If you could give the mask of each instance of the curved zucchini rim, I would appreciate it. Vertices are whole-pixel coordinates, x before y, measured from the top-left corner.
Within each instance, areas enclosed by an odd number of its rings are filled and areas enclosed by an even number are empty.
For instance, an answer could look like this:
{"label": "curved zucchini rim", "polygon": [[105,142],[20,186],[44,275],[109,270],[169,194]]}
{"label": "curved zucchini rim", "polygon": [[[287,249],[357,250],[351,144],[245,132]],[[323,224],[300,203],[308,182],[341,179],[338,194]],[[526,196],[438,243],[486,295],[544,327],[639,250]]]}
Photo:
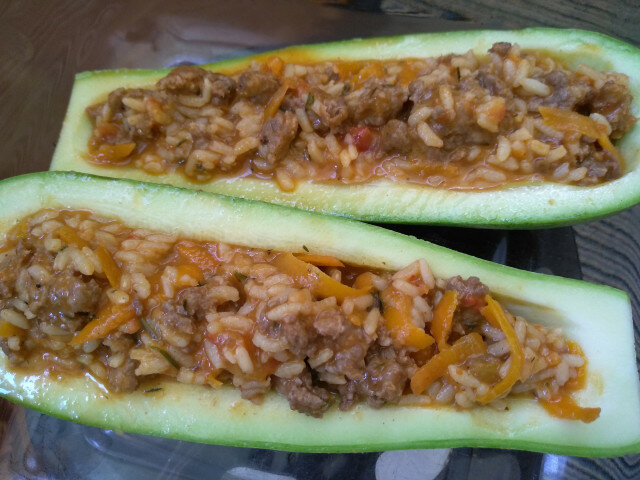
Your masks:
{"label": "curved zucchini rim", "polygon": [[[580,187],[546,182],[511,184],[499,189],[476,191],[444,190],[422,185],[380,180],[374,182],[354,184],[301,182],[294,193],[280,191],[274,181],[251,178],[228,179],[222,178],[203,184],[190,182],[180,173],[153,175],[132,167],[107,167],[91,164],[85,160],[88,142],[92,129],[84,108],[106,98],[107,93],[119,87],[150,87],[170,70],[120,70],[85,72],[77,75],[60,138],[51,165],[51,170],[68,170],[172,185],[268,202],[369,221],[405,223],[422,223],[484,227],[521,228],[543,227],[577,223],[615,213],[640,201],[640,124],[636,125],[617,145],[626,160],[626,172],[621,178],[598,186]],[[336,59],[346,60],[430,56],[451,53],[462,53],[470,49],[483,55],[494,41],[518,42],[523,48],[543,50],[563,60],[572,68],[583,62],[601,70],[613,70],[630,76],[630,89],[635,98],[632,108],[634,114],[640,117],[640,50],[607,36],[587,31],[535,28],[516,31],[468,31],[410,35],[386,38],[361,39],[330,43],[292,47],[248,57],[206,65],[207,69],[228,73],[247,66],[251,61],[278,55],[286,61],[309,62]]]}
{"label": "curved zucchini rim", "polygon": [[418,258],[425,257],[438,277],[477,275],[511,311],[543,324],[563,327],[568,337],[580,343],[589,361],[587,387],[576,396],[581,405],[602,407],[601,417],[590,424],[551,417],[533,399],[509,398],[509,411],[498,412],[487,406],[464,411],[449,407],[387,406],[376,411],[362,404],[344,413],[333,407],[320,420],[292,411],[284,397],[270,393],[260,406],[241,399],[239,392],[231,387],[213,389],[167,381],[158,383],[162,390],[151,393],[111,394],[100,389],[89,378],[77,377],[62,380],[18,373],[8,368],[5,355],[0,355],[0,394],[17,403],[60,418],[109,429],[216,444],[311,452],[357,452],[395,449],[473,446],[518,449],[586,456],[613,456],[640,451],[640,402],[629,298],[624,292],[605,286],[517,270],[461,254],[417,239],[363,223],[257,202],[159,185],[60,172],[44,172],[0,181],[0,232],[6,232],[17,220],[42,208],[89,209],[102,216],[119,219],[128,225],[175,233],[191,238],[302,252],[304,245],[310,252],[334,255],[347,262],[379,268],[398,269]]}

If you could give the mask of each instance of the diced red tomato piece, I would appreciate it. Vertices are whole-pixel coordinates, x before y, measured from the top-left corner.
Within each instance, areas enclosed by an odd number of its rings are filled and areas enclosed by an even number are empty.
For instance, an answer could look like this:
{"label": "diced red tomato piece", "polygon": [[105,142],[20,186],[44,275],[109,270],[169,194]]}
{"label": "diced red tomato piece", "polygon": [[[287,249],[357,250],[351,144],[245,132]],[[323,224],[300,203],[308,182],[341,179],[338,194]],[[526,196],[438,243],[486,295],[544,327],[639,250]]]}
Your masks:
{"label": "diced red tomato piece", "polygon": [[369,149],[373,140],[375,136],[373,131],[368,127],[356,127],[352,128],[349,132],[353,138],[354,144],[359,152],[365,151]]}

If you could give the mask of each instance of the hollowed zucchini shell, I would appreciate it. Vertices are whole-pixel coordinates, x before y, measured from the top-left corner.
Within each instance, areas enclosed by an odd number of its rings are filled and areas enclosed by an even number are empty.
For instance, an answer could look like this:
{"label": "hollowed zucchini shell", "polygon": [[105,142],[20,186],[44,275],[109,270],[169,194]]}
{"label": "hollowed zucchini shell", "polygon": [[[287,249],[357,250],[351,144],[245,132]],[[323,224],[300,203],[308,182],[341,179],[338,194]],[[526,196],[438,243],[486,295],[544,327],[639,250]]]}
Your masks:
{"label": "hollowed zucchini shell", "polygon": [[[274,181],[247,177],[233,180],[219,179],[206,183],[191,183],[181,173],[153,175],[132,167],[104,167],[88,163],[85,159],[92,127],[84,108],[106,100],[107,93],[118,88],[152,87],[156,81],[168,73],[167,69],[153,70],[119,70],[86,72],[77,74],[63,128],[51,166],[51,170],[67,170],[167,184],[263,201],[369,221],[458,225],[478,227],[527,228],[577,223],[617,212],[640,201],[640,125],[636,125],[617,145],[625,159],[624,174],[621,178],[598,186],[582,187],[546,182],[513,184],[497,189],[478,191],[445,190],[417,184],[379,180],[368,183],[353,184],[301,182],[294,193],[282,192]],[[229,60],[204,66],[210,70],[228,73],[247,67],[251,61],[277,55],[287,62],[310,62],[337,59],[347,60],[437,56],[452,53],[463,53],[471,49],[478,54],[483,54],[497,41],[516,42],[526,49],[538,49],[562,60],[571,68],[583,63],[601,70],[612,70],[630,76],[630,91],[635,97],[631,112],[640,117],[640,50],[607,36],[587,31],[535,28],[516,31],[469,31],[410,35],[386,38],[362,39],[323,44],[299,46],[239,59]]]}
{"label": "hollowed zucchini shell", "polygon": [[184,237],[271,249],[303,252],[303,246],[315,253],[334,255],[349,263],[396,270],[419,258],[426,258],[438,277],[477,275],[509,310],[541,324],[561,327],[569,338],[581,344],[589,363],[586,389],[576,395],[579,405],[602,407],[600,418],[589,424],[550,417],[532,398],[510,398],[508,411],[497,411],[485,406],[462,411],[450,407],[388,406],[375,410],[363,404],[343,413],[334,406],[319,420],[291,410],[285,398],[272,392],[260,406],[242,399],[233,387],[215,389],[166,381],[161,383],[162,390],[145,393],[142,389],[130,394],[107,393],[86,377],[59,380],[17,373],[8,368],[5,357],[0,354],[0,394],[12,401],[61,418],[103,428],[218,444],[313,452],[360,452],[392,449],[473,446],[520,449],[586,456],[613,456],[640,451],[640,403],[630,304],[624,291],[579,281],[521,271],[455,252],[417,239],[363,223],[277,206],[171,187],[69,173],[49,172],[16,177],[0,182],[0,232],[5,232],[20,219],[44,207],[88,209],[103,217],[114,217],[131,226],[176,233]]}

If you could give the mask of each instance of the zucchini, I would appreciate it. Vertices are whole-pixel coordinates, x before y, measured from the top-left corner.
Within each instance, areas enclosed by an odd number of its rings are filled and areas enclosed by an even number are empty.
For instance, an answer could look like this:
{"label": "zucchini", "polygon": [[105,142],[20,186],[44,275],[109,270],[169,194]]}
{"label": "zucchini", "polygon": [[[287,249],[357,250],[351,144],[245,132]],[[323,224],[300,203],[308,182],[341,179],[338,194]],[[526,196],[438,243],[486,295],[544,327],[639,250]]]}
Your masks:
{"label": "zucchini", "polygon": [[195,239],[217,240],[234,244],[302,252],[305,246],[316,253],[337,256],[346,262],[384,269],[398,269],[424,256],[438,277],[477,275],[508,309],[535,322],[563,327],[567,337],[580,343],[589,362],[586,388],[576,394],[579,404],[602,407],[600,418],[589,424],[550,417],[532,398],[509,398],[509,410],[500,412],[484,406],[461,412],[449,407],[387,406],[376,411],[362,404],[344,413],[333,407],[320,420],[292,411],[284,397],[271,393],[260,406],[241,399],[239,392],[228,386],[218,390],[166,381],[157,383],[154,389],[126,394],[106,393],[84,376],[60,380],[12,371],[0,355],[0,393],[10,400],[53,416],[103,428],[218,444],[313,452],[355,452],[394,449],[475,446],[520,449],[586,456],[613,456],[640,451],[640,400],[629,298],[624,292],[605,286],[521,271],[464,255],[417,239],[363,223],[256,202],[152,184],[59,172],[46,172],[11,178],[0,182],[0,232],[5,232],[21,218],[44,207],[89,209],[102,216],[118,218],[127,225],[173,232]]}
{"label": "zucchini", "polygon": [[[120,70],[85,72],[77,75],[61,134],[51,166],[52,170],[68,170],[115,177],[122,177],[197,189],[376,222],[423,223],[484,227],[525,228],[569,224],[592,219],[616,212],[640,202],[640,124],[636,124],[617,145],[626,162],[622,178],[597,186],[585,187],[540,182],[507,185],[502,188],[483,191],[462,191],[437,189],[427,186],[380,180],[361,184],[301,183],[293,193],[282,192],[274,181],[254,178],[220,179],[205,183],[192,183],[181,174],[152,175],[130,167],[109,168],[91,164],[84,160],[92,127],[84,110],[88,106],[104,100],[109,92],[119,87],[150,87],[170,70]],[[247,66],[253,60],[263,60],[274,53],[287,61],[318,61],[337,58],[346,60],[430,56],[452,53],[462,53],[470,49],[482,55],[496,41],[516,42],[526,49],[539,49],[561,59],[571,68],[583,63],[598,69],[622,72],[630,77],[630,91],[636,97],[631,111],[640,117],[640,50],[607,36],[585,31],[535,28],[518,31],[471,31],[416,35],[358,40],[294,47],[240,59],[229,60],[204,66],[211,70],[229,73]]]}

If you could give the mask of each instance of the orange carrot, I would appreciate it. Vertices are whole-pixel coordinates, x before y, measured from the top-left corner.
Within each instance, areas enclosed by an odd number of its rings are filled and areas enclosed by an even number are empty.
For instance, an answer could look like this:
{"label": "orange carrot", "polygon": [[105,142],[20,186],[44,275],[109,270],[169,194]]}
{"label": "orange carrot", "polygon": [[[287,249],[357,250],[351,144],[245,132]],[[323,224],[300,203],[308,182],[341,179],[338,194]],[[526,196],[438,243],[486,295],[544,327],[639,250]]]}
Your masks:
{"label": "orange carrot", "polygon": [[366,312],[360,311],[358,311],[351,314],[347,317],[350,322],[355,326],[361,326],[366,318]]}
{"label": "orange carrot", "polygon": [[121,271],[108,250],[103,245],[99,245],[94,251],[108,280],[110,285],[114,288],[120,288]]}
{"label": "orange carrot", "polygon": [[308,253],[304,254],[303,253],[294,255],[299,259],[312,264],[318,266],[344,267],[344,264],[337,258],[333,256],[328,255],[312,254]]}
{"label": "orange carrot", "polygon": [[382,66],[382,62],[373,60],[367,63],[357,74],[352,80],[353,85],[356,89],[361,87],[370,78],[379,78],[384,76],[385,74],[384,70]]}
{"label": "orange carrot", "polygon": [[277,89],[270,99],[265,108],[264,113],[264,119],[266,120],[274,116],[277,112],[287,92],[292,86],[290,80],[285,80],[281,86]]}
{"label": "orange carrot", "polygon": [[380,297],[384,306],[383,311],[383,315],[385,322],[385,326],[393,339],[404,345],[412,347],[420,350],[426,348],[434,343],[434,339],[422,329],[414,325],[411,321],[411,316],[412,298],[408,295],[391,287],[389,287],[380,293]]}
{"label": "orange carrot", "polygon": [[207,249],[197,245],[185,242],[181,242],[176,245],[176,251],[183,257],[203,271],[209,271],[214,269],[220,262]]}
{"label": "orange carrot", "polygon": [[601,410],[600,408],[589,408],[581,407],[568,395],[561,395],[557,400],[547,401],[540,399],[538,400],[545,409],[552,415],[559,418],[571,420],[579,420],[585,423],[591,423],[599,417]]}
{"label": "orange carrot", "polygon": [[275,56],[269,58],[265,63],[268,69],[275,75],[279,78],[283,73],[285,64],[283,60],[279,57]]}
{"label": "orange carrot", "polygon": [[305,262],[297,258],[290,252],[277,254],[272,263],[278,268],[294,278],[299,285],[310,288],[313,293],[321,298],[325,298],[334,296],[338,301],[342,301],[347,297],[359,296],[368,293],[369,289],[354,289],[335,280],[310,263]]}
{"label": "orange carrot", "polygon": [[354,282],[353,287],[357,289],[367,289],[369,292],[373,287],[373,274],[370,272],[364,272],[356,277]]}
{"label": "orange carrot", "polygon": [[16,326],[9,322],[3,320],[0,323],[0,338],[6,338],[14,336],[20,336],[25,335],[26,331]]}
{"label": "orange carrot", "polygon": [[448,347],[447,341],[452,329],[454,313],[458,305],[458,292],[455,290],[447,290],[438,304],[434,311],[431,326],[431,332],[437,343],[440,352]]}
{"label": "orange carrot", "polygon": [[74,245],[81,249],[84,247],[88,247],[89,245],[86,241],[79,236],[75,230],[65,224],[64,226],[58,228],[55,233],[58,237],[66,243],[70,245]]}
{"label": "orange carrot", "polygon": [[95,319],[91,321],[68,343],[71,345],[78,345],[94,339],[103,338],[129,320],[135,316],[135,310],[131,304],[122,305],[120,304],[111,304],[99,312]]}
{"label": "orange carrot", "polygon": [[611,142],[606,132],[606,127],[589,117],[577,113],[573,111],[541,106],[539,110],[544,122],[557,130],[568,132],[576,132],[592,138],[597,139],[602,148],[608,150],[620,163],[621,157]]}
{"label": "orange carrot", "polygon": [[183,279],[183,276],[187,276],[190,277],[199,283],[199,282],[203,281],[204,277],[202,271],[198,266],[191,264],[182,264],[177,267],[176,283],[176,287],[180,288],[188,286],[193,286],[191,282],[187,279]]}
{"label": "orange carrot", "polygon": [[490,296],[486,294],[485,298],[487,305],[480,310],[484,317],[493,327],[501,329],[504,333],[510,349],[510,357],[511,363],[508,371],[504,378],[497,383],[484,395],[478,396],[476,400],[480,403],[488,403],[498,398],[507,393],[520,378],[524,361],[524,357],[521,345],[516,335],[514,328],[509,322],[499,303]]}
{"label": "orange carrot", "polygon": [[449,366],[459,364],[465,361],[469,356],[485,352],[487,347],[480,334],[473,332],[460,338],[450,347],[433,356],[428,362],[417,370],[411,379],[410,385],[413,394],[421,394],[436,380],[446,374]]}

